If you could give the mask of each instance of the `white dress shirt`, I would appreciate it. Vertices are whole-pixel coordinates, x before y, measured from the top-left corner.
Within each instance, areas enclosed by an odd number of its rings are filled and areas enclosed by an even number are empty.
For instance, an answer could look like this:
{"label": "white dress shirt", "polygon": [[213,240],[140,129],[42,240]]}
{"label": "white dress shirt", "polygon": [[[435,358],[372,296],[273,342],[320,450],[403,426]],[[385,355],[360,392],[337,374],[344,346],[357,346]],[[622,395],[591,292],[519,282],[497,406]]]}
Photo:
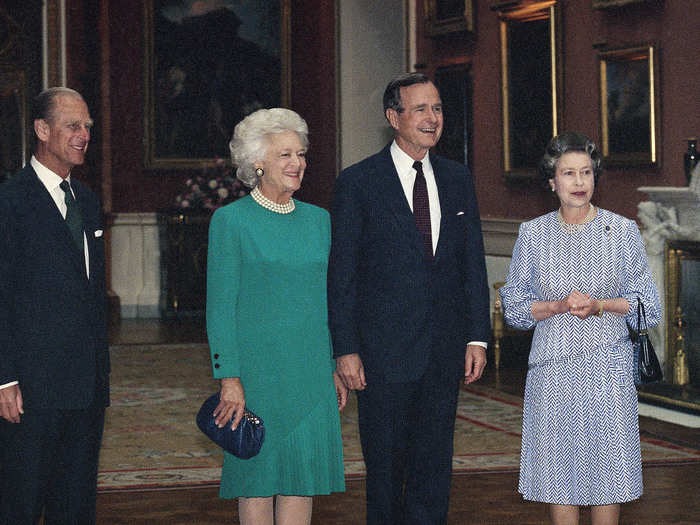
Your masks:
{"label": "white dress shirt", "polygon": [[[431,230],[433,253],[435,255],[439,236],[441,216],[441,211],[438,191],[433,169],[429,159],[429,154],[427,151],[425,157],[421,160],[423,172],[426,182],[430,210]],[[391,157],[397,172],[405,195],[410,208],[413,212],[413,188],[416,176],[416,170],[412,167],[415,160],[402,150],[394,140],[390,148]],[[487,343],[479,341],[472,341],[467,344],[476,345],[487,349]]]}

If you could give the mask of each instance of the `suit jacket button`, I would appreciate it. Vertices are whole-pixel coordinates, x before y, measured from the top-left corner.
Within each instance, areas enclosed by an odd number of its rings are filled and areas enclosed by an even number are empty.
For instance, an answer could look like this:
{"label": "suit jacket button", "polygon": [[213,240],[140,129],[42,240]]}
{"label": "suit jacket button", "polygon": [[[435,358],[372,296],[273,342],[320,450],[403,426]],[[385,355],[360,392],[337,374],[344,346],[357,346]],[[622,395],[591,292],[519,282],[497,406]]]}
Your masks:
{"label": "suit jacket button", "polygon": [[219,359],[219,354],[217,353],[215,354],[214,355],[214,359]]}
{"label": "suit jacket button", "polygon": [[219,367],[220,369],[220,364],[217,363],[213,366],[218,369]]}

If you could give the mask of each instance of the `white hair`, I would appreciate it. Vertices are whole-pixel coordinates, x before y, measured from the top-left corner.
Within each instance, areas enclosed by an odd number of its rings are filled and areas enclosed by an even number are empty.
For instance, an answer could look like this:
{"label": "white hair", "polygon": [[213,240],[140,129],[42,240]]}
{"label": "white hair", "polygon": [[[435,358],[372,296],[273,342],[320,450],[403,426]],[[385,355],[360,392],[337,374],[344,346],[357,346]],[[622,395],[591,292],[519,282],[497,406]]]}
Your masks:
{"label": "white hair", "polygon": [[247,116],[235,126],[234,133],[229,145],[231,156],[232,164],[237,167],[236,177],[247,187],[254,188],[258,183],[258,178],[255,173],[254,163],[264,159],[269,142],[267,136],[292,131],[297,133],[304,148],[308,148],[308,127],[305,121],[294,111],[283,108],[259,109]]}

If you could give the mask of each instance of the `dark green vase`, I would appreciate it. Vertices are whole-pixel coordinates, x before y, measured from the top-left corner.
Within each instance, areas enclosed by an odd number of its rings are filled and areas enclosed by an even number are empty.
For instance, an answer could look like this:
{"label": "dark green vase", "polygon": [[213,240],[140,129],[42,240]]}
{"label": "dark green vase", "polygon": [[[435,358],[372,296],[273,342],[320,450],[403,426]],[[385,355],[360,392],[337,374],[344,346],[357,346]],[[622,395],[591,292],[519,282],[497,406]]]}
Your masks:
{"label": "dark green vase", "polygon": [[697,149],[697,138],[688,138],[688,149],[684,156],[684,163],[685,173],[688,184],[690,183],[693,170],[697,163],[699,159]]}

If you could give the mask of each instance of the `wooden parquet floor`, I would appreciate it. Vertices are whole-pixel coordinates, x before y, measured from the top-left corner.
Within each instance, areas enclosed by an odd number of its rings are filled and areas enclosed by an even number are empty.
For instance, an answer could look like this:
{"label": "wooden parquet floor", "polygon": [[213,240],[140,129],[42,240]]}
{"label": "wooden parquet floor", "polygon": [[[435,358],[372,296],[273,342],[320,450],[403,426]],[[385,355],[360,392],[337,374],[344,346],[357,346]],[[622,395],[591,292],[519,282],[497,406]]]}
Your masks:
{"label": "wooden parquet floor", "polygon": [[[219,499],[215,488],[106,493],[98,495],[97,508],[98,523],[106,525],[171,525],[180,524],[217,525],[238,523],[236,501]],[[493,524],[524,525],[549,523],[546,505],[524,502],[517,492],[517,472],[482,474],[461,474],[453,476],[449,521],[449,525]],[[633,525],[688,525],[700,523],[700,463],[670,466],[656,465],[644,468],[645,494],[640,500],[623,506],[620,524]],[[205,341],[203,322],[197,319],[162,321],[151,320],[143,321],[125,320],[111,328],[110,339],[113,344],[133,344]],[[362,525],[365,519],[364,480],[348,481],[346,493],[314,498],[313,525]],[[643,433],[682,445],[700,448],[700,431],[641,417],[640,428]],[[518,369],[503,369],[498,374],[488,368],[482,382],[511,394],[523,395],[525,371]],[[581,524],[590,523],[589,511],[583,509]]]}

